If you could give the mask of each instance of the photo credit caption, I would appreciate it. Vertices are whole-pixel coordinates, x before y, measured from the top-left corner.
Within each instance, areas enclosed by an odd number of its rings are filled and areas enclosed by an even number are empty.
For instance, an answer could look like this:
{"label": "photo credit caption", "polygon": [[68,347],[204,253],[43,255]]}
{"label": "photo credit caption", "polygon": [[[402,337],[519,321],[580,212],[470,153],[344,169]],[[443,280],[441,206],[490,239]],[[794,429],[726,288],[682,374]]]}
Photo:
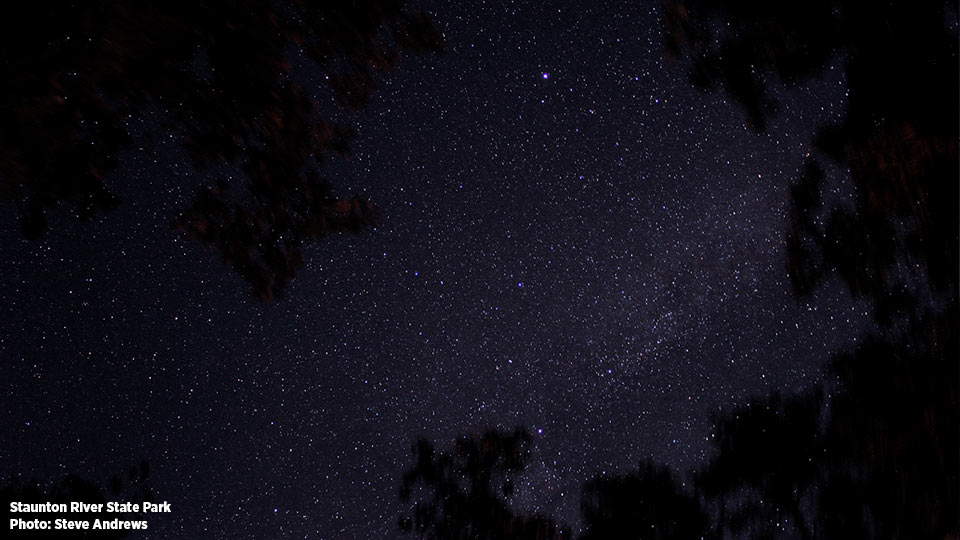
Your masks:
{"label": "photo credit caption", "polygon": [[[141,502],[116,502],[94,503],[81,502],[57,503],[26,503],[13,501],[9,506],[9,512],[14,515],[19,514],[24,517],[10,517],[9,522],[9,531],[59,530],[144,530],[148,528],[148,520],[135,518],[149,514],[172,513],[172,505],[168,502],[155,503],[147,501]],[[101,514],[97,517],[91,517],[86,514]],[[117,517],[110,517],[111,514],[121,514]]]}

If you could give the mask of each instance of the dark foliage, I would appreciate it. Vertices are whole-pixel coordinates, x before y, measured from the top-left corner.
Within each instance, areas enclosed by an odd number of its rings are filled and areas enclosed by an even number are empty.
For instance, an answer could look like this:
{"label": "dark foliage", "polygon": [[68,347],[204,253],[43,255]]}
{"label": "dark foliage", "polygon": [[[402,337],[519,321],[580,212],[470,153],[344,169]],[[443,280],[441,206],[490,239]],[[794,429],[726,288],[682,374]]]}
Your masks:
{"label": "dark foliage", "polygon": [[[787,2],[692,0],[670,4],[664,12],[668,30],[668,52],[688,58],[692,82],[703,88],[721,87],[745,109],[749,124],[762,131],[778,106],[772,95],[776,86],[809,82],[832,65],[841,65],[848,91],[846,112],[840,120],[820,127],[813,141],[818,152],[810,156],[803,174],[794,186],[791,201],[787,267],[795,292],[807,296],[829,275],[839,275],[853,294],[873,300],[878,321],[885,324],[912,314],[911,300],[934,295],[956,302],[958,257],[958,90],[957,65],[958,37],[947,21],[957,17],[957,2],[898,0],[880,3],[835,1]],[[848,174],[855,191],[853,208],[820,196],[831,185],[824,172],[827,163]]]}
{"label": "dark foliage", "polygon": [[517,428],[513,433],[490,430],[479,436],[458,438],[453,451],[437,451],[428,440],[420,439],[413,448],[415,465],[403,474],[400,500],[411,505],[411,515],[400,516],[399,525],[401,531],[418,534],[421,538],[438,539],[477,539],[558,540],[570,537],[569,533],[560,527],[551,518],[541,515],[525,515],[514,512],[507,500],[513,493],[513,480],[521,475],[529,457],[530,435],[524,428]]}
{"label": "dark foliage", "polygon": [[916,330],[898,338],[870,336],[851,353],[838,355],[831,364],[837,383],[825,396],[816,390],[783,399],[779,395],[757,399],[717,420],[716,456],[698,475],[696,485],[720,516],[717,532],[752,537],[783,536],[803,538],[945,538],[957,532],[960,473],[958,432],[960,404],[953,382],[959,378],[957,334],[950,324],[955,314],[943,314],[919,321]]}
{"label": "dark foliage", "polygon": [[708,518],[697,498],[685,492],[668,468],[648,462],[639,467],[637,471],[621,476],[599,476],[585,483],[581,497],[581,509],[584,531],[580,538],[584,540],[616,540],[639,539],[663,540],[672,539],[698,539],[707,533]]}
{"label": "dark foliage", "polygon": [[820,484],[827,449],[820,433],[822,399],[818,392],[784,399],[779,395],[757,399],[725,416],[717,418],[714,437],[717,454],[707,467],[698,474],[696,484],[701,493],[716,506],[720,519],[716,527],[719,537],[725,534],[740,535],[746,532],[751,538],[787,532],[798,538],[809,538],[813,536],[812,526],[808,523],[811,500]]}
{"label": "dark foliage", "polygon": [[401,0],[314,3],[299,1],[128,2],[103,0],[90,2],[29,2],[10,5],[0,23],[0,176],[3,193],[18,203],[23,233],[36,238],[47,228],[45,215],[49,208],[67,204],[82,218],[110,208],[118,202],[108,187],[121,152],[131,143],[130,120],[149,114],[159,118],[161,131],[184,144],[196,168],[238,167],[247,181],[239,193],[222,178],[214,188],[205,189],[176,221],[177,228],[215,248],[266,300],[281,291],[301,263],[300,245],[338,231],[358,231],[371,223],[376,213],[368,200],[335,198],[331,185],[316,172],[318,162],[329,152],[347,153],[352,131],[320,118],[319,104],[292,75],[294,60],[313,64],[316,77],[323,77],[340,105],[350,108],[364,107],[375,87],[374,72],[393,66],[405,52],[439,51],[442,39],[424,14],[409,10]]}
{"label": "dark foliage", "polygon": [[[143,514],[105,512],[75,513],[11,513],[10,502],[31,503],[64,503],[68,505],[72,502],[103,503],[109,501],[142,503],[155,500],[148,483],[149,463],[145,461],[133,467],[124,475],[116,475],[104,486],[75,475],[69,475],[49,485],[42,485],[36,480],[25,481],[13,476],[0,488],[0,516],[7,531],[11,518],[30,521],[34,519],[51,520],[62,518],[74,520],[86,520],[92,523],[96,519],[111,521],[115,519],[128,520],[144,520]],[[81,538],[116,539],[129,537],[131,530],[80,530],[56,529],[48,530],[22,530],[9,533],[16,538],[76,539]]]}
{"label": "dark foliage", "polygon": [[[523,428],[518,428],[512,433],[490,430],[479,436],[461,437],[450,452],[437,451],[429,441],[420,439],[413,448],[415,465],[403,474],[400,501],[411,506],[410,515],[402,516],[399,523],[401,531],[435,539],[568,539],[573,537],[570,531],[557,525],[554,519],[540,514],[526,515],[515,511],[510,501],[514,483],[520,480],[529,457],[530,434]],[[679,539],[698,538],[707,533],[708,518],[696,497],[686,492],[667,468],[647,462],[631,473],[619,476],[599,476],[584,484],[581,502],[584,530],[582,539]]]}
{"label": "dark foliage", "polygon": [[[958,447],[958,307],[958,152],[957,3],[896,0],[882,3],[826,2],[725,2],[693,0],[667,6],[668,51],[688,58],[693,83],[705,88],[723,87],[745,109],[749,124],[762,131],[777,108],[772,96],[775,85],[809,82],[831,65],[841,65],[848,91],[846,112],[840,120],[820,127],[813,139],[815,149],[791,192],[786,264],[794,292],[806,297],[830,276],[838,276],[854,296],[871,300],[882,336],[869,336],[852,352],[837,355],[831,364],[837,382],[826,385],[826,395],[813,391],[784,401],[777,397],[757,400],[719,422],[718,455],[697,481],[722,514],[719,532],[743,530],[750,536],[792,536],[826,538],[941,538],[958,536]],[[846,172],[853,205],[830,199],[831,169]]]}
{"label": "dark foliage", "polygon": [[960,374],[955,306],[945,313],[923,316],[906,335],[898,339],[870,336],[853,353],[837,356],[832,365],[840,384],[840,390],[832,400],[825,438],[829,452],[830,475],[821,488],[821,503],[824,510],[824,534],[828,537],[865,537],[870,529],[878,538],[946,538],[960,531],[960,402],[956,389]]}

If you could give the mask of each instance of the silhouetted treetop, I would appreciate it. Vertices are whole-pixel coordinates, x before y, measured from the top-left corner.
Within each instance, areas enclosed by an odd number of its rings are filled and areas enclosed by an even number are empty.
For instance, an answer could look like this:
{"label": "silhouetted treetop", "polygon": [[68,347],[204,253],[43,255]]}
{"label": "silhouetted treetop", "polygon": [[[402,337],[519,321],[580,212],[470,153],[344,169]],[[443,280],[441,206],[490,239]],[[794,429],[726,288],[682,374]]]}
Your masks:
{"label": "silhouetted treetop", "polygon": [[777,394],[753,400],[746,405],[716,418],[714,432],[715,457],[697,474],[696,485],[702,494],[718,508],[714,511],[720,516],[715,532],[721,536],[727,534],[760,537],[785,533],[800,538],[814,537],[816,518],[814,512],[817,492],[822,486],[826,448],[821,432],[823,398],[818,390],[786,398]]}
{"label": "silhouetted treetop", "polygon": [[570,538],[570,534],[546,516],[517,514],[506,499],[513,494],[513,480],[521,474],[529,458],[530,435],[523,427],[510,432],[489,430],[478,436],[466,436],[458,438],[452,451],[437,451],[427,439],[419,439],[413,448],[414,465],[403,474],[400,495],[400,502],[411,505],[410,514],[401,516],[399,523],[400,530],[430,539],[525,540],[558,540]]}
{"label": "silhouetted treetop", "polygon": [[686,492],[667,467],[648,461],[641,464],[636,471],[617,476],[598,476],[585,483],[581,495],[581,512],[583,520],[583,531],[580,540],[616,540],[639,539],[662,540],[673,539],[677,540],[702,538],[708,531],[708,518],[696,497]]}
{"label": "silhouetted treetop", "polygon": [[787,398],[776,394],[754,400],[717,418],[715,430],[716,455],[696,476],[696,487],[705,498],[712,515],[720,516],[716,534],[754,537],[779,536],[810,538],[947,538],[958,533],[960,491],[960,408],[955,381],[960,377],[958,341],[951,322],[956,320],[956,307],[942,313],[928,313],[913,322],[913,327],[895,336],[868,335],[854,350],[834,356],[830,364],[831,377],[826,385]]}
{"label": "silhouetted treetop", "polygon": [[324,80],[339,104],[353,109],[364,106],[375,88],[374,72],[393,66],[407,52],[440,51],[442,39],[425,14],[410,10],[401,0],[376,0],[312,3],[300,1],[126,2],[107,0],[96,2],[29,2],[10,5],[0,27],[0,177],[3,193],[17,202],[24,235],[37,238],[46,228],[45,211],[66,202],[77,216],[86,217],[114,206],[118,201],[109,188],[120,154],[130,144],[132,120],[149,113],[155,126],[184,145],[198,169],[227,164],[240,169],[248,186],[235,196],[225,178],[204,193],[176,222],[179,228],[218,249],[230,265],[253,284],[258,295],[268,299],[282,289],[300,263],[300,244],[339,230],[359,231],[376,215],[367,201],[339,200],[315,169],[328,152],[347,153],[352,131],[320,118],[320,105],[291,72],[296,58],[312,60],[310,79]]}
{"label": "silhouetted treetop", "polygon": [[690,80],[697,86],[704,89],[722,88],[745,109],[748,123],[756,130],[765,130],[769,116],[779,110],[771,86],[780,83],[798,83],[818,75],[839,52],[845,40],[842,22],[834,10],[836,1],[793,2],[726,2],[711,0],[693,0],[667,3],[663,12],[666,29],[666,51],[670,57],[685,56],[690,64]]}
{"label": "silhouetted treetop", "polygon": [[[776,96],[778,85],[808,83],[829,67],[841,68],[846,86],[846,110],[838,121],[828,120],[813,137],[814,149],[792,191],[787,248],[787,269],[795,292],[809,295],[827,276],[838,275],[855,295],[873,300],[877,320],[884,324],[912,313],[915,300],[930,301],[930,295],[953,301],[957,299],[958,239],[958,103],[956,2],[899,0],[877,3],[828,1],[726,2],[715,0],[689,0],[668,4],[664,11],[668,53],[685,58],[694,84],[707,89],[722,88],[743,107],[749,124],[761,132],[777,109]],[[838,171],[847,171],[854,187],[854,209],[820,196],[839,181],[828,177],[824,161],[832,162]]]}
{"label": "silhouetted treetop", "polygon": [[878,538],[955,538],[960,528],[960,404],[957,382],[960,378],[960,349],[956,331],[957,305],[942,312],[928,313],[912,322],[911,328],[898,338],[868,336],[854,351],[837,356],[831,364],[841,389],[831,401],[825,439],[829,450],[831,473],[821,492],[823,506],[834,510],[832,519],[825,519],[825,530],[829,537],[852,537],[872,528]]}

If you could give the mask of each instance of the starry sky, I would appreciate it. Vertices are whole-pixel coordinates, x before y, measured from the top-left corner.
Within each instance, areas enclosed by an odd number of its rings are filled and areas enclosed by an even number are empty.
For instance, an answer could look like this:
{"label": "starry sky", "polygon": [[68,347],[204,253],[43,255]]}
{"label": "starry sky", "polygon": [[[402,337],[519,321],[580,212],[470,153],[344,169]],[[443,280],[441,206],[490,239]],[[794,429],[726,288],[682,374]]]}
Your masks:
{"label": "starry sky", "polygon": [[[175,139],[132,146],[111,186],[123,203],[114,211],[86,222],[53,211],[50,232],[40,242],[22,239],[10,203],[5,201],[0,235],[0,440],[0,473],[51,480],[72,472],[100,480],[147,458],[157,499],[171,501],[174,513],[151,518],[147,538],[394,538],[400,508],[396,494],[416,436],[427,436],[441,447],[490,426],[526,425],[534,436],[534,453],[514,502],[575,524],[581,482],[601,471],[626,471],[649,457],[684,472],[702,463],[710,451],[711,415],[772,391],[794,392],[820,381],[830,352],[850,347],[871,323],[868,311],[835,282],[801,302],[790,293],[784,262],[787,196],[817,125],[844,112],[844,82],[838,68],[806,87],[778,89],[782,110],[762,135],[747,129],[742,111],[721,93],[702,93],[689,85],[684,65],[664,58],[660,2],[628,2],[572,7],[517,2],[464,4],[425,3],[446,41],[444,55],[409,58],[378,77],[379,91],[361,112],[330,111],[359,132],[350,159],[333,158],[322,168],[340,193],[368,196],[383,210],[378,226],[358,236],[336,236],[307,247],[304,266],[279,303],[261,304],[215,253],[178,235],[169,224],[202,182]],[[132,131],[149,131],[156,121],[148,114],[133,121]]]}

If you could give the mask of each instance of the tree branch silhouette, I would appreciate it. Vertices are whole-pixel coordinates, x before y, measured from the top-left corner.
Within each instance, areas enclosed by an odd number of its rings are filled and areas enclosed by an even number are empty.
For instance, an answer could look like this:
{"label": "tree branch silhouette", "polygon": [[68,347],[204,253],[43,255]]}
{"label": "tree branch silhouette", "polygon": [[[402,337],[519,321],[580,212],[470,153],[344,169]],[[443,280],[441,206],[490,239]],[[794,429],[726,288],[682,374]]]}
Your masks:
{"label": "tree branch silhouette", "polygon": [[224,178],[202,191],[174,222],[179,230],[217,249],[229,265],[251,283],[256,294],[266,301],[281,292],[302,262],[300,245],[339,231],[358,232],[373,222],[377,212],[369,200],[336,198],[330,184],[316,169],[328,153],[348,153],[352,131],[321,118],[319,102],[296,79],[292,65],[297,57],[310,64],[342,107],[362,108],[375,90],[375,73],[395,65],[407,53],[440,52],[443,40],[425,13],[413,10],[399,0],[307,3],[300,0],[238,2],[222,0],[197,4],[192,2],[134,3],[111,0],[80,2],[55,1],[12,5],[0,25],[0,127],[0,185],[5,196],[17,202],[23,234],[36,239],[47,229],[46,212],[65,204],[81,219],[111,209],[119,202],[110,189],[121,153],[131,145],[131,120],[149,113],[157,117],[158,128],[183,144],[198,172],[229,164],[241,170],[246,184],[239,192]]}

